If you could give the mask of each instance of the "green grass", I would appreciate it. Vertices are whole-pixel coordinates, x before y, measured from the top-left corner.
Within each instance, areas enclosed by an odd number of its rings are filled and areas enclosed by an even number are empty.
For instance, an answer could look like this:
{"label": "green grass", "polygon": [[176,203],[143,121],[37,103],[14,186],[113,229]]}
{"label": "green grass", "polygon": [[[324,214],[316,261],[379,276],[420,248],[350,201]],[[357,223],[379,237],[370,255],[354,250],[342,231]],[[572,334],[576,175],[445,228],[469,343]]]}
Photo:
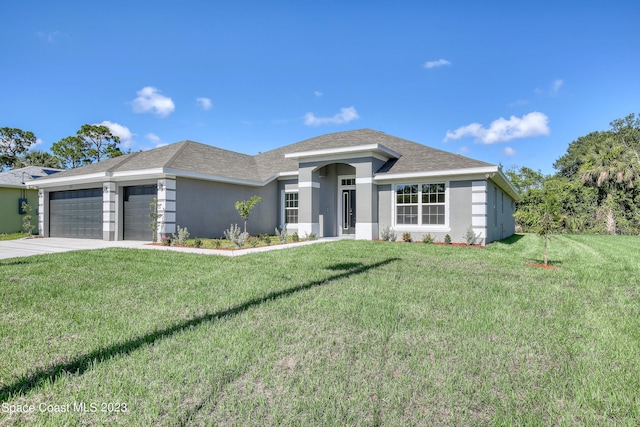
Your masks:
{"label": "green grass", "polygon": [[[231,258],[146,250],[112,249],[0,260],[0,425],[122,424],[135,425],[637,425],[640,414],[640,238],[624,236],[559,236],[552,239],[549,256],[557,271],[524,266],[542,259],[542,240],[527,234],[482,249],[382,242],[341,241]],[[79,403],[96,404],[98,412],[47,413],[47,404],[63,409]],[[2,407],[35,404],[35,413],[9,415]],[[127,403],[127,413],[101,412],[103,403]]]}
{"label": "green grass", "polygon": [[0,241],[9,240],[15,240],[27,237],[30,236],[26,233],[18,232],[14,233],[12,233],[0,234]]}

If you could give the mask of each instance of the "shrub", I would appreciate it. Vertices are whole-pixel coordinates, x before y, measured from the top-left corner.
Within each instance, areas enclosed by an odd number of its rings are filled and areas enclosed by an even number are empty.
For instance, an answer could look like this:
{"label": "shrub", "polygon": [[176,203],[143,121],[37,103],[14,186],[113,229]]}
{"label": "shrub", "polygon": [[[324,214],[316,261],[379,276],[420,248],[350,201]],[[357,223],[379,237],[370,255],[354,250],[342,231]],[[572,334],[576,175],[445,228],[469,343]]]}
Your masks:
{"label": "shrub", "polygon": [[173,233],[172,237],[172,241],[174,245],[185,246],[187,245],[187,239],[189,238],[190,234],[187,229],[186,227],[181,227],[177,224],[177,234]]}
{"label": "shrub", "polygon": [[402,238],[403,241],[406,242],[411,242],[412,240],[411,233],[409,232],[404,232]]}
{"label": "shrub", "polygon": [[386,241],[395,241],[396,239],[396,234],[392,227],[386,226],[381,230],[380,236],[381,240]]}
{"label": "shrub", "polygon": [[23,230],[26,234],[31,235],[35,227],[31,222],[33,218],[31,214],[32,210],[31,206],[27,202],[23,202],[21,206],[24,213],[23,221],[22,222],[22,226]]}
{"label": "shrub", "polygon": [[314,241],[312,240],[317,240],[317,236],[316,233],[312,232],[312,233],[305,236],[307,240]]}
{"label": "shrub", "polygon": [[157,229],[158,221],[162,216],[162,214],[158,212],[158,202],[155,196],[149,206],[150,208],[149,216],[151,221],[149,225],[152,232],[152,238],[153,244],[157,242],[158,233]]}
{"label": "shrub", "polygon": [[265,233],[264,233],[259,236],[260,240],[264,242],[267,246],[270,245],[271,241],[271,239],[269,235]]}
{"label": "shrub", "polygon": [[433,237],[429,234],[425,234],[423,237],[422,242],[426,244],[432,244],[434,241]]}
{"label": "shrub", "polygon": [[451,243],[451,238],[449,234],[447,234],[444,239],[444,243],[447,245],[450,245]]}
{"label": "shrub", "polygon": [[213,243],[214,243],[214,247],[217,249],[221,248],[221,243],[219,239],[215,239]]}
{"label": "shrub", "polygon": [[202,245],[202,239],[198,238],[195,238],[193,242],[193,247],[198,248],[200,248]]}
{"label": "shrub", "polygon": [[254,236],[250,236],[249,238],[248,236],[247,243],[248,243],[250,247],[254,248],[258,246],[260,242],[260,240],[258,237]]}
{"label": "shrub", "polygon": [[480,235],[475,233],[473,230],[472,226],[469,226],[469,227],[464,234],[463,237],[467,245],[471,246],[472,245],[476,244],[480,236]]}
{"label": "shrub", "polygon": [[247,241],[250,235],[246,232],[242,232],[240,228],[237,224],[232,224],[229,229],[224,231],[224,235],[226,239],[232,242],[239,248],[243,247]]}
{"label": "shrub", "polygon": [[287,232],[286,225],[284,225],[279,231],[277,227],[275,229],[275,233],[280,243],[286,243],[287,241]]}
{"label": "shrub", "polygon": [[172,243],[172,238],[168,236],[163,236],[161,239],[161,244],[165,246],[170,246]]}
{"label": "shrub", "polygon": [[298,232],[294,232],[292,235],[292,240],[293,242],[297,242],[299,241],[299,237]]}

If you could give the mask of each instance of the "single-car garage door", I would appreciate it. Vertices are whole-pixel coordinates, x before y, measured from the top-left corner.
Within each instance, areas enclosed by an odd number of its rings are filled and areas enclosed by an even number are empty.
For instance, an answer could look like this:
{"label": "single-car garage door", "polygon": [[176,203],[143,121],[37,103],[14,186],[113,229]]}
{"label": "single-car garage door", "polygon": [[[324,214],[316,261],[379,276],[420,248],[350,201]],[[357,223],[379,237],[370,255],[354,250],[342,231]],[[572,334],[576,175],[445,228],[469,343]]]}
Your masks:
{"label": "single-car garage door", "polygon": [[135,240],[150,241],[152,238],[152,231],[150,227],[151,219],[149,215],[150,211],[150,205],[157,196],[157,185],[147,185],[143,186],[137,186],[125,187],[124,212],[124,240]]}
{"label": "single-car garage door", "polygon": [[54,192],[50,192],[50,200],[49,207],[50,215],[49,220],[50,228],[49,233],[51,237],[87,238],[92,239],[103,239],[103,195],[102,189],[85,189],[83,190],[74,190]]}

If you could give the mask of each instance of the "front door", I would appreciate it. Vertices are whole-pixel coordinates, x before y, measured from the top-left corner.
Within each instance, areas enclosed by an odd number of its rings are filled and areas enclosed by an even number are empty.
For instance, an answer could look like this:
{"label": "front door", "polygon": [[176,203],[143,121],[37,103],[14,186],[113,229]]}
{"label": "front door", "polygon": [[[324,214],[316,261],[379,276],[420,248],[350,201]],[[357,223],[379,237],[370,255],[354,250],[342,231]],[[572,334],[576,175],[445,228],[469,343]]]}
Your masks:
{"label": "front door", "polygon": [[356,191],[353,189],[343,189],[342,192],[342,234],[355,234],[356,214]]}

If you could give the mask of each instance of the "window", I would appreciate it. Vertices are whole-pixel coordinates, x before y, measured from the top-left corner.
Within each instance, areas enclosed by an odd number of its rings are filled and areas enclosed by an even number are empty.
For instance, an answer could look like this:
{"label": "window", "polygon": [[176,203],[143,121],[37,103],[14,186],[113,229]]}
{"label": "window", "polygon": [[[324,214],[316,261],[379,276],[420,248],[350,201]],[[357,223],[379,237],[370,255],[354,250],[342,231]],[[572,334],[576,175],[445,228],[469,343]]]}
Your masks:
{"label": "window", "polygon": [[397,199],[396,197],[397,211],[397,224],[418,224],[418,185],[398,185],[396,188]]}
{"label": "window", "polygon": [[436,183],[434,184],[405,184],[396,186],[396,224],[401,225],[445,225],[445,183]]}
{"label": "window", "polygon": [[422,184],[422,225],[445,225],[445,187],[444,183],[439,183],[437,184]]}
{"label": "window", "polygon": [[291,192],[289,193],[285,193],[285,224],[293,224],[298,223],[298,192]]}
{"label": "window", "polygon": [[352,186],[356,185],[356,181],[355,178],[349,178],[345,179],[341,179],[341,185],[344,186]]}

